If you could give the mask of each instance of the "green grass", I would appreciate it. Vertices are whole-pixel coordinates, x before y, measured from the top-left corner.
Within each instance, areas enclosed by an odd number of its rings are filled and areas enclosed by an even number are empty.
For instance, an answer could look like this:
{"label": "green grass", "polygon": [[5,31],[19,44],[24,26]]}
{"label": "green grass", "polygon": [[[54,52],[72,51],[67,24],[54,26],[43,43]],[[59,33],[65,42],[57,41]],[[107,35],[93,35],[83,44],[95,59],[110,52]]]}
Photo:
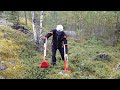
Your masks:
{"label": "green grass", "polygon": [[[120,61],[120,54],[119,49],[117,49],[118,47],[107,46],[105,47],[101,45],[96,41],[92,39],[93,40],[89,40],[83,43],[82,42],[80,46],[78,42],[78,45],[75,45],[75,43],[73,40],[74,44],[71,43],[71,40],[70,42],[71,44],[71,46],[68,46],[72,48],[69,51],[70,55],[69,53],[69,59],[70,57],[69,61],[72,63],[74,63],[74,66],[77,65],[76,68],[80,67],[79,68],[81,73],[81,76],[86,76],[86,78],[89,78],[89,75],[95,78],[103,79],[106,78],[118,78],[119,75],[117,70],[115,73],[114,68],[115,70],[116,66]],[[109,61],[98,61],[94,60],[94,59],[98,53],[106,53],[110,55],[111,56],[111,60]],[[74,45],[74,47],[72,46],[72,45]],[[73,52],[75,53],[72,53]],[[118,77],[115,77],[116,76]]]}
{"label": "green grass", "polygon": [[[14,78],[33,79],[120,79],[120,70],[117,70],[116,67],[117,64],[120,63],[120,44],[119,44],[115,47],[109,46],[105,46],[99,41],[98,41],[94,38],[92,38],[86,41],[84,40],[80,41],[80,39],[76,39],[68,37],[68,44],[69,52],[68,50],[69,62],[69,68],[72,72],[72,73],[69,77],[60,75],[58,73],[65,69],[62,67],[64,66],[63,61],[59,59],[61,59],[60,53],[57,51],[56,57],[57,59],[57,66],[51,68],[45,69],[39,67],[39,64],[42,62],[43,58],[43,52],[37,52],[33,41],[31,37],[19,31],[14,30],[9,27],[4,26],[0,26],[0,61],[4,61],[8,68],[6,70],[0,71],[0,76],[2,76],[8,78]],[[108,60],[105,61],[95,60],[97,54],[99,54],[100,53],[106,53],[110,55],[111,57],[111,59],[107,61]],[[48,62],[51,63],[51,47],[50,43],[48,46],[47,59]],[[9,64],[9,62],[16,62],[16,64]],[[51,40],[48,40],[48,42],[51,42]]]}

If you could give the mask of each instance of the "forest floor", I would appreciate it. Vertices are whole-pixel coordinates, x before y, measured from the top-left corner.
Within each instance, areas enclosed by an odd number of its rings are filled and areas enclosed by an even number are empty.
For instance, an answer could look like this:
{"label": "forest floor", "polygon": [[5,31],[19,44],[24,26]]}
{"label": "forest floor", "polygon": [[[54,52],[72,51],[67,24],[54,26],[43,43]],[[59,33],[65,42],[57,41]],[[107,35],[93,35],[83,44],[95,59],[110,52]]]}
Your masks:
{"label": "forest floor", "polygon": [[[11,28],[8,26],[0,25],[0,78],[6,79],[8,78],[13,79],[17,78],[18,79],[120,79],[120,68],[118,67],[117,67],[120,62],[120,44],[114,47],[110,46],[107,46],[98,41],[94,38],[90,38],[89,40],[85,41],[68,37],[68,45],[69,50],[68,52],[69,68],[72,72],[73,73],[68,76],[58,74],[64,70],[64,65],[58,50],[56,55],[57,61],[57,65],[53,67],[46,69],[40,68],[39,65],[42,62],[43,58],[43,52],[39,52],[37,51],[32,37],[27,34],[25,34],[21,32]],[[105,53],[109,55],[111,57],[107,60],[96,60],[97,55],[101,53]],[[47,52],[47,60],[50,64],[51,60],[51,46],[50,44],[51,40],[48,40],[48,48],[49,50]]]}

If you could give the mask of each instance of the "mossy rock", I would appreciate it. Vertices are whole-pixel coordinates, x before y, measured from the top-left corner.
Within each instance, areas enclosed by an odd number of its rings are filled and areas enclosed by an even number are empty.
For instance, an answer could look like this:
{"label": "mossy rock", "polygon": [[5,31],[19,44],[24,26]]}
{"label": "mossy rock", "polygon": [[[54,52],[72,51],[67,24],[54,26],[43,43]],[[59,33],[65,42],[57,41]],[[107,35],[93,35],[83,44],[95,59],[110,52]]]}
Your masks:
{"label": "mossy rock", "polygon": [[105,53],[100,53],[96,56],[95,60],[103,60],[101,61],[107,60],[111,60],[111,56]]}

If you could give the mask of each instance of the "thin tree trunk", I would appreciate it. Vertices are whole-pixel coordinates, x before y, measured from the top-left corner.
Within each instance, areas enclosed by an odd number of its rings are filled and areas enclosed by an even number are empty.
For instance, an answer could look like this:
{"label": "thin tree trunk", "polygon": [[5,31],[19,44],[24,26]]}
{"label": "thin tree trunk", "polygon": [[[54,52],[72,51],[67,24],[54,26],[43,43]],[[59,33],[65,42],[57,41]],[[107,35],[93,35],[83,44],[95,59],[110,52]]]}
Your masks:
{"label": "thin tree trunk", "polygon": [[25,17],[25,23],[27,27],[27,18],[26,11],[24,11]]}
{"label": "thin tree trunk", "polygon": [[41,11],[40,14],[40,29],[39,42],[39,47],[40,45],[39,50],[42,51],[42,47],[41,49],[42,45],[42,37],[43,25],[43,13],[45,12]]}
{"label": "thin tree trunk", "polygon": [[35,42],[37,42],[37,35],[35,25],[35,13],[36,12],[32,11],[32,25],[33,29],[34,37]]}
{"label": "thin tree trunk", "polygon": [[42,28],[43,16],[43,11],[41,11],[40,14],[40,36],[42,33]]}

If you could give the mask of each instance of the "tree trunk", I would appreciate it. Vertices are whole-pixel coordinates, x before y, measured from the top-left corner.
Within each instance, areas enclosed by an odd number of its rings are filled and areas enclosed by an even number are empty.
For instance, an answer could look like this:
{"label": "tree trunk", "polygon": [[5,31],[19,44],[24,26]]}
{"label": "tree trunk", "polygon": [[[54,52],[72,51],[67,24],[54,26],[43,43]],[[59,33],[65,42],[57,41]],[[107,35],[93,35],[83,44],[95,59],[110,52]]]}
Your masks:
{"label": "tree trunk", "polygon": [[39,50],[42,51],[42,47],[41,49],[42,45],[42,34],[43,28],[42,30],[43,26],[43,13],[45,12],[41,11],[40,14],[40,29],[39,42],[39,47],[40,45]]}
{"label": "tree trunk", "polygon": [[36,12],[32,11],[32,25],[33,29],[34,37],[35,42],[37,42],[37,35],[35,25],[36,20],[35,19],[35,13]]}
{"label": "tree trunk", "polygon": [[40,14],[40,36],[42,33],[42,28],[43,16],[43,11],[41,11]]}
{"label": "tree trunk", "polygon": [[25,17],[25,23],[27,27],[27,18],[26,11],[24,11]]}

